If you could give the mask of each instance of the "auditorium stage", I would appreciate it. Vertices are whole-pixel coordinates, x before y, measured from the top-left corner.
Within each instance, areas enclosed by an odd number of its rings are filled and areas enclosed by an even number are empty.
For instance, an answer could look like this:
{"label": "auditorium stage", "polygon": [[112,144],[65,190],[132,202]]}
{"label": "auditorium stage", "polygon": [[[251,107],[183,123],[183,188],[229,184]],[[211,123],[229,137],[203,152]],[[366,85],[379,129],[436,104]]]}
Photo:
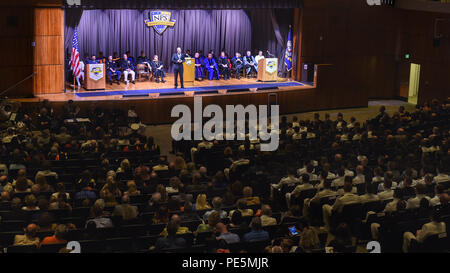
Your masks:
{"label": "auditorium stage", "polygon": [[171,118],[171,110],[175,105],[182,104],[193,107],[193,96],[201,96],[203,100],[203,105],[216,104],[224,108],[227,105],[265,105],[278,102],[281,106],[280,113],[294,112],[298,107],[302,96],[310,96],[315,93],[317,87],[283,78],[279,78],[276,82],[257,82],[255,78],[247,78],[224,80],[211,80],[195,81],[194,84],[186,84],[184,89],[179,88],[175,90],[173,76],[168,74],[166,83],[159,83],[148,81],[136,81],[135,85],[131,83],[127,85],[123,83],[111,85],[108,84],[106,90],[95,91],[75,90],[68,85],[64,93],[38,95],[34,98],[27,98],[15,99],[27,107],[35,107],[44,100],[49,100],[57,113],[68,100],[74,100],[86,113],[94,105],[110,109],[118,109],[127,110],[133,105],[145,124],[164,124],[173,122],[176,118]]}
{"label": "auditorium stage", "polygon": [[196,81],[192,83],[185,82],[185,89],[178,88],[174,90],[174,81],[173,76],[169,74],[165,83],[157,83],[153,81],[145,80],[136,80],[136,84],[129,83],[128,85],[122,82],[118,86],[115,82],[113,85],[107,84],[105,90],[85,90],[84,88],[76,89],[67,84],[65,93],[39,95],[34,99],[23,99],[22,101],[42,100],[46,99],[50,101],[63,101],[72,100],[76,101],[121,100],[152,99],[196,95],[213,95],[236,94],[250,92],[259,92],[266,91],[275,92],[281,90],[299,90],[312,87],[308,84],[299,82],[284,78],[280,78],[275,82],[259,82],[254,78],[241,78],[240,80],[233,78],[229,80],[210,80]]}

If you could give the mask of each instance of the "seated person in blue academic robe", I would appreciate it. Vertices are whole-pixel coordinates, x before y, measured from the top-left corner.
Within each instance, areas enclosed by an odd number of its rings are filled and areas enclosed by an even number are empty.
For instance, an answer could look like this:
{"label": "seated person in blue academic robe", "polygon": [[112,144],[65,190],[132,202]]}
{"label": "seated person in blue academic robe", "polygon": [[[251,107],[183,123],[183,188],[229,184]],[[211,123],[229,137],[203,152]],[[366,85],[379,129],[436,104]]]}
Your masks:
{"label": "seated person in blue academic robe", "polygon": [[161,82],[164,83],[167,82],[163,79],[165,78],[165,73],[163,70],[163,63],[159,60],[158,55],[155,55],[153,60],[151,62],[152,70],[157,83],[159,83],[160,82],[159,78],[161,78]]}
{"label": "seated person in blue academic robe", "polygon": [[88,60],[88,64],[99,64],[99,61],[97,60],[95,55],[91,55],[93,56]]}
{"label": "seated person in blue academic robe", "polygon": [[218,66],[211,53],[209,53],[207,58],[204,60],[204,64],[208,72],[208,74],[209,80],[213,80],[215,74],[216,79],[219,80],[219,73]]}
{"label": "seated person in blue academic robe", "polygon": [[242,58],[240,53],[238,52],[236,52],[235,55],[232,60],[233,67],[236,75],[238,79],[240,79],[241,73],[244,67],[244,63],[243,58]]}
{"label": "seated person in blue academic robe", "polygon": [[137,64],[144,64],[145,66],[145,72],[151,71],[151,67],[149,58],[146,55],[144,51],[141,51],[141,55],[137,58]]}
{"label": "seated person in blue academic robe", "polygon": [[104,55],[103,51],[101,51],[100,50],[99,55],[97,59],[98,62],[102,64],[106,64],[107,59]]}
{"label": "seated person in blue academic robe", "polygon": [[224,51],[223,50],[220,54],[220,56],[218,59],[218,65],[220,73],[224,78],[224,80],[228,80],[230,79],[231,71],[231,65],[230,61],[226,55]]}
{"label": "seated person in blue academic robe", "polygon": [[257,73],[257,69],[258,69],[256,61],[254,57],[255,56],[252,56],[250,51],[247,51],[246,55],[244,58],[244,66],[246,70],[246,75],[250,75],[251,72],[253,72]]}
{"label": "seated person in blue academic robe", "polygon": [[203,80],[205,76],[204,59],[202,59],[199,52],[196,52],[194,56],[195,58],[195,80]]}
{"label": "seated person in blue academic robe", "polygon": [[120,86],[120,81],[121,73],[120,69],[116,61],[114,61],[112,56],[109,56],[107,61],[106,62],[106,70],[109,77],[110,83],[112,86],[113,82],[113,76],[116,76],[118,86],[119,84]]}

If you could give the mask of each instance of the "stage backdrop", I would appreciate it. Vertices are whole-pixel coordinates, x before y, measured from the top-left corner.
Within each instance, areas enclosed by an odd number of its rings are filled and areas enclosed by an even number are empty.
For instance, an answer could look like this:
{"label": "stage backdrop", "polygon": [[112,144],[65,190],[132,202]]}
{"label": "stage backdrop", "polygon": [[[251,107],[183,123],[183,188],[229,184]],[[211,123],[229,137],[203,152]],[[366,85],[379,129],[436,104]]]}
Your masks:
{"label": "stage backdrop", "polygon": [[181,46],[183,50],[190,49],[193,54],[197,50],[202,50],[205,54],[212,49],[218,54],[222,48],[232,56],[237,51],[243,53],[247,50],[268,50],[280,59],[280,71],[284,70],[284,52],[289,24],[293,19],[293,9],[215,10],[163,10],[172,12],[172,17],[176,22],[174,27],[168,27],[162,34],[158,34],[153,27],[147,27],[144,20],[149,19],[149,10],[125,9],[90,10],[72,9],[66,9],[65,40],[66,54],[70,52],[74,27],[77,26],[78,32],[79,48],[82,56],[86,53],[92,54],[101,51],[107,56],[117,52],[121,54],[129,50],[134,57],[138,56],[143,49],[149,57],[158,54],[171,73],[172,69],[170,58],[175,51],[177,46]]}

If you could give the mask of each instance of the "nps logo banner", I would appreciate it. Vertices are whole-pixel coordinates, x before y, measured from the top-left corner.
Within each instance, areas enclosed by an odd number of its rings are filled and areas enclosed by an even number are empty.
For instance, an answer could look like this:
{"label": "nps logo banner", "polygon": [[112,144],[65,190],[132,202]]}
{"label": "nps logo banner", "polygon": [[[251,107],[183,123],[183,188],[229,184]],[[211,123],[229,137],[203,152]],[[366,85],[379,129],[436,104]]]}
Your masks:
{"label": "nps logo banner", "polygon": [[150,11],[149,14],[149,19],[145,19],[145,24],[149,27],[153,27],[158,34],[162,34],[166,29],[169,26],[173,27],[174,26],[176,21],[172,19],[171,18],[171,12],[165,11]]}
{"label": "nps logo banner", "polygon": [[97,81],[103,78],[104,74],[103,68],[103,64],[90,64],[89,67],[89,77],[93,80]]}

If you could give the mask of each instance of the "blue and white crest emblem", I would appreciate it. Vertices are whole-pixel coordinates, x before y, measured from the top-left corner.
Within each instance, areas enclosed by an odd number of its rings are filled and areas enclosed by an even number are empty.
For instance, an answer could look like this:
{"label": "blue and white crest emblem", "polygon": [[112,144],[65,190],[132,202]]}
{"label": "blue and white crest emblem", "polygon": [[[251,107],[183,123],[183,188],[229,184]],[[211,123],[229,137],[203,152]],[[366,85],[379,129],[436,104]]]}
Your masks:
{"label": "blue and white crest emblem", "polygon": [[171,19],[171,12],[165,11],[150,11],[149,14],[149,19],[145,19],[145,24],[149,27],[153,26],[155,30],[158,34],[162,34],[166,29],[169,26],[173,27],[175,24],[175,20]]}

